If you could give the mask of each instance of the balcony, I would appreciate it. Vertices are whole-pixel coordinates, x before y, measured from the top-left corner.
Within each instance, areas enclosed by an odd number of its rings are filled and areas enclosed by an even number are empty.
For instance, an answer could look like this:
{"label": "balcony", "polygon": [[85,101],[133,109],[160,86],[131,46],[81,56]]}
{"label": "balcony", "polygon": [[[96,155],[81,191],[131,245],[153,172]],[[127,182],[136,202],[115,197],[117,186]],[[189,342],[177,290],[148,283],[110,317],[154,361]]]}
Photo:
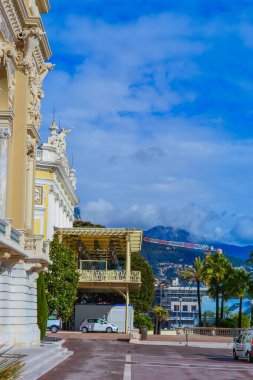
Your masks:
{"label": "balcony", "polygon": [[34,255],[38,255],[45,259],[45,261],[49,262],[49,242],[43,241],[43,237],[39,235],[35,235],[31,237],[27,237],[24,233],[24,231],[16,229],[13,227],[10,219],[0,219],[0,249],[3,249],[12,254],[16,256],[27,257],[32,258],[31,254]]}
{"label": "balcony", "polygon": [[138,290],[141,284],[141,272],[137,271],[132,271],[129,276],[125,270],[79,270],[80,277],[79,278],[79,286],[82,288],[86,288],[93,287],[102,288],[106,287],[111,288],[119,288],[124,287],[128,285],[130,290]]}

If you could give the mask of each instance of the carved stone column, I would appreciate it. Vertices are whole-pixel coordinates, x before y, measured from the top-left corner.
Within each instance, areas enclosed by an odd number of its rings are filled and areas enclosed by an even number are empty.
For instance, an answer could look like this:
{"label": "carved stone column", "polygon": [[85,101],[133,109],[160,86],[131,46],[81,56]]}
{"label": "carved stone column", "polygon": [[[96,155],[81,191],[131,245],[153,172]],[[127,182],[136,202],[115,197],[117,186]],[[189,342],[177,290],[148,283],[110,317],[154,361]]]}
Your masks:
{"label": "carved stone column", "polygon": [[34,171],[35,149],[35,142],[28,134],[27,139],[27,153],[26,174],[26,203],[25,222],[25,226],[28,232],[32,234],[33,220],[33,213],[34,183]]}
{"label": "carved stone column", "polygon": [[0,126],[0,218],[4,218],[5,216],[6,204],[6,199],[7,193],[6,195],[7,183],[7,141],[10,136],[10,129],[6,127],[2,129]]}

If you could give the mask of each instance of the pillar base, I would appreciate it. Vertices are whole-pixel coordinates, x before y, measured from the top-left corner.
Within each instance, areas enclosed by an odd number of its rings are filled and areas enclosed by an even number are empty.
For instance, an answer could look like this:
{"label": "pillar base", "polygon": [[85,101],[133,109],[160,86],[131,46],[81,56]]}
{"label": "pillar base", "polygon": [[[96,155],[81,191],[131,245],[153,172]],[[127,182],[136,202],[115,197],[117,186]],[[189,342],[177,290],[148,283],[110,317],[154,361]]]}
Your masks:
{"label": "pillar base", "polygon": [[40,343],[40,331],[36,323],[35,325],[7,325],[6,326],[2,325],[0,327],[0,343],[6,346],[23,347],[29,347],[41,344]]}

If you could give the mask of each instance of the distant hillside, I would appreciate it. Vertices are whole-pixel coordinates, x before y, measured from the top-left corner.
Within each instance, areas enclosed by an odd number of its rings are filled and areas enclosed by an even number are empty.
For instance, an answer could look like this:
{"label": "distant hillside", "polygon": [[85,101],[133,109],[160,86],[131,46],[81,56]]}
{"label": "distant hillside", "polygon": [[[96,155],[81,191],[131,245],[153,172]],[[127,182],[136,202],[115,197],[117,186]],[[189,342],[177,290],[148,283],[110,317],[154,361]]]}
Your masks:
{"label": "distant hillside", "polygon": [[144,232],[144,236],[151,237],[156,239],[177,241],[186,242],[199,243],[206,244],[211,246],[212,244],[216,248],[221,248],[225,254],[244,260],[248,259],[249,254],[253,249],[253,245],[243,246],[245,247],[221,243],[223,242],[216,242],[204,241],[203,238],[191,234],[187,231],[182,229],[175,229],[172,227],[156,226]]}
{"label": "distant hillside", "polygon": [[[243,247],[221,243],[213,243],[202,241],[196,237],[192,236],[189,232],[179,229],[174,229],[171,227],[158,226],[144,232],[144,236],[162,240],[178,241],[183,242],[201,243],[214,246],[216,248],[221,248],[226,256],[227,256],[234,266],[245,266],[245,261],[248,257],[249,252],[253,251],[253,246],[249,246]],[[145,242],[143,242],[142,249],[142,254],[152,266],[155,275],[159,276],[161,266],[164,265],[160,263],[170,263],[178,265],[180,264],[191,265],[196,257],[199,256],[203,259],[204,257],[204,253],[200,251],[189,249],[173,247]],[[167,273],[174,273],[172,269],[169,269]]]}

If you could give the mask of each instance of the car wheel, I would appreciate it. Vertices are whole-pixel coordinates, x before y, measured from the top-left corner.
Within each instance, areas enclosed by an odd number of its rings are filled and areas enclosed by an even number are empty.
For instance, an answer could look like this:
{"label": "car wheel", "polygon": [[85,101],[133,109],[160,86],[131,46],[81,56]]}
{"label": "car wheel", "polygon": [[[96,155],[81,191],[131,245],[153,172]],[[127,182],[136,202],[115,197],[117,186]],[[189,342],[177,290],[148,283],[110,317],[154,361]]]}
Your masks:
{"label": "car wheel", "polygon": [[82,327],[82,331],[81,329],[82,333],[87,333],[88,331],[87,327]]}
{"label": "car wheel", "polygon": [[58,331],[58,327],[56,326],[51,326],[50,330],[52,334],[53,333],[57,333]]}
{"label": "car wheel", "polygon": [[107,327],[106,330],[107,333],[112,333],[112,328],[111,327]]}
{"label": "car wheel", "polygon": [[234,360],[238,360],[238,356],[236,354],[235,350],[233,350],[233,358]]}
{"label": "car wheel", "polygon": [[247,355],[247,361],[248,363],[252,363],[253,362],[253,358],[251,354],[249,352]]}

